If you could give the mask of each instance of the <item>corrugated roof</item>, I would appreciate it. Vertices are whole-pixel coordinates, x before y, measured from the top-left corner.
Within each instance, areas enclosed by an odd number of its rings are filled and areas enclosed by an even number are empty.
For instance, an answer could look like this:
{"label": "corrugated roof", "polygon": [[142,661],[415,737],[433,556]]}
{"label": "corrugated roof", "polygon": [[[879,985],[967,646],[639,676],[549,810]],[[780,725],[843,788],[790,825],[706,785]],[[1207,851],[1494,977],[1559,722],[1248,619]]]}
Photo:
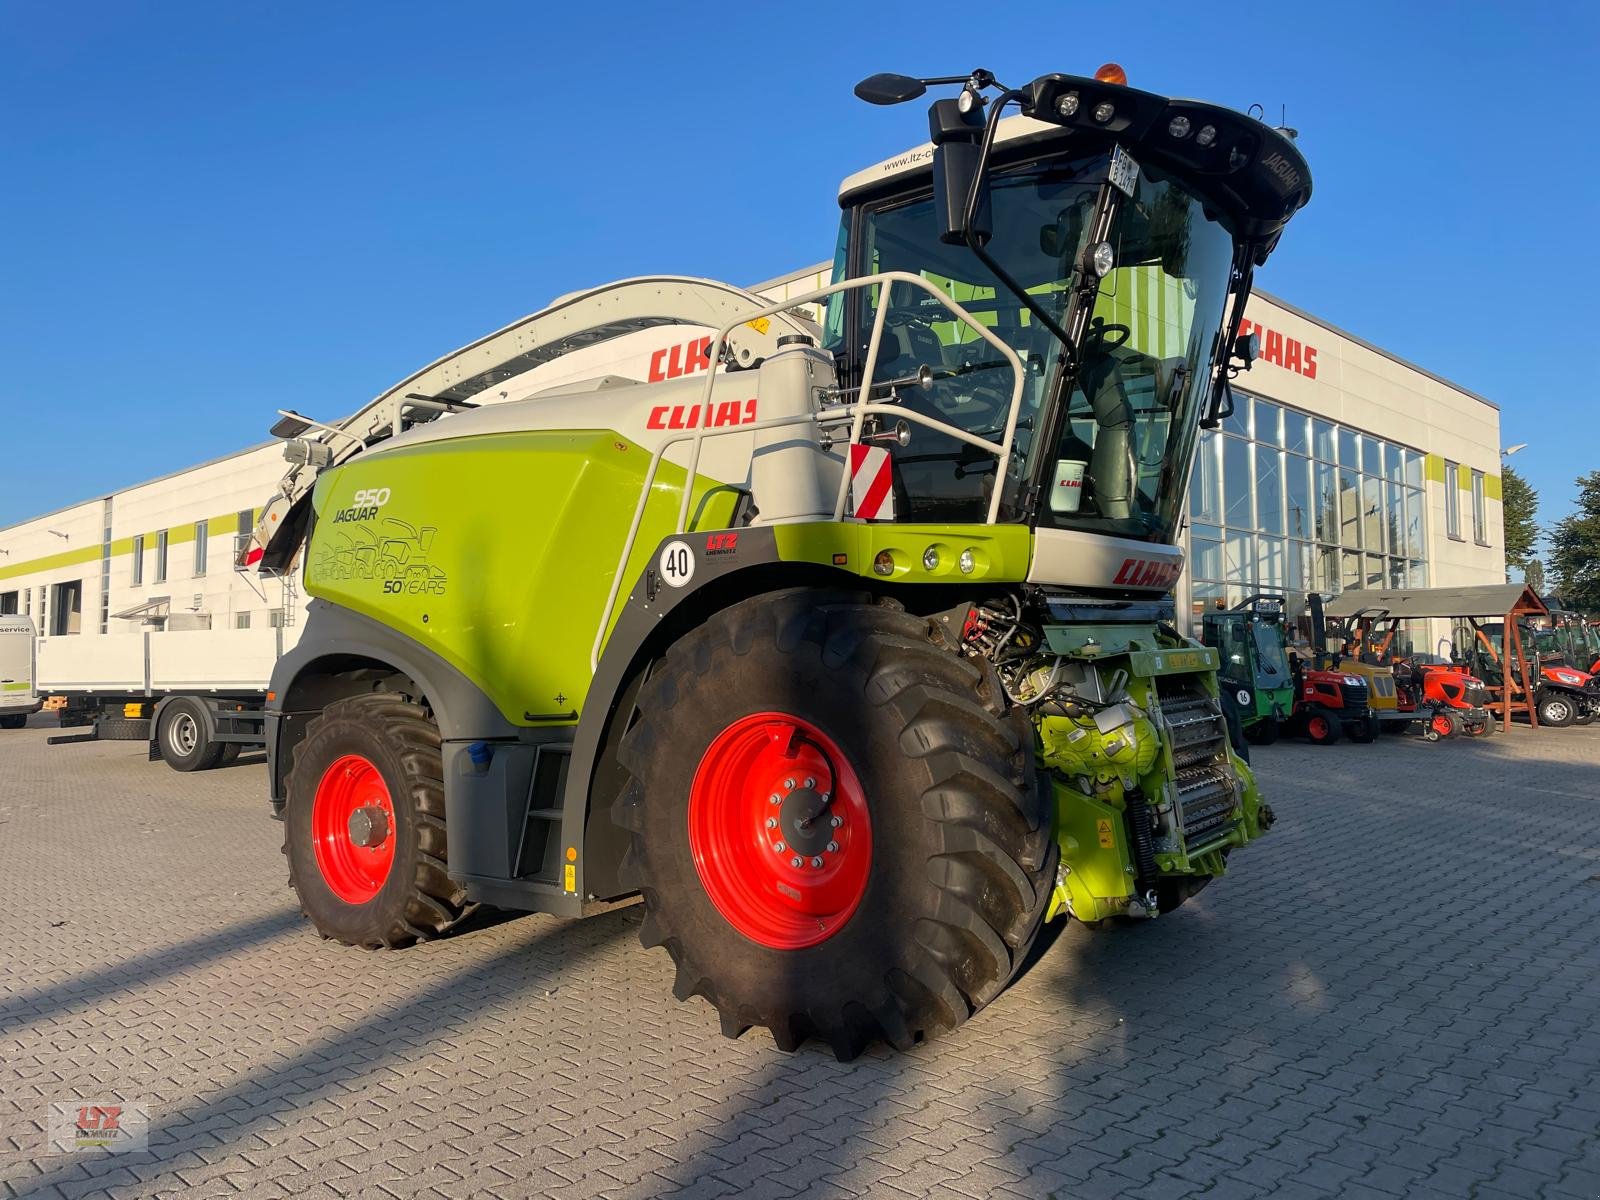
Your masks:
{"label": "corrugated roof", "polygon": [[1402,589],[1395,590],[1355,589],[1347,591],[1324,604],[1324,614],[1333,617],[1348,617],[1364,609],[1380,609],[1393,618],[1503,617],[1514,608],[1539,613],[1546,612],[1544,604],[1534,592],[1524,584],[1492,584],[1449,588]]}

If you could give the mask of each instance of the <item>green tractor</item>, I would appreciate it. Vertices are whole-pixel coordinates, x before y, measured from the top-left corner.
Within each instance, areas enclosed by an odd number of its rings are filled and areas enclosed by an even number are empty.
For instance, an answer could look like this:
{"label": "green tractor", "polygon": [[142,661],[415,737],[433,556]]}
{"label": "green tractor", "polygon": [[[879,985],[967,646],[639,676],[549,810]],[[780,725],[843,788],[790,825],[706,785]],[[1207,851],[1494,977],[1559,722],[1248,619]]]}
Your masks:
{"label": "green tractor", "polygon": [[1276,741],[1281,728],[1295,710],[1296,688],[1287,654],[1284,625],[1285,599],[1282,595],[1255,594],[1231,609],[1202,614],[1202,641],[1220,653],[1219,687],[1232,696],[1246,740],[1262,746]]}
{"label": "green tractor", "polygon": [[[780,304],[704,279],[641,278],[575,294],[424,369],[336,426],[287,412],[275,428],[293,465],[241,559],[268,573],[302,569],[311,604],[297,646],[279,661],[268,702],[269,779],[294,890],[320,933],[358,947],[397,947],[446,933],[476,902],[576,918],[642,900],[642,938],[676,960],[678,996],[708,999],[730,1036],[763,1025],[785,1050],[814,1035],[846,1059],[880,1038],[902,1048],[958,1025],[1005,988],[1047,921],[1155,917],[1179,907],[1270,824],[1271,814],[1229,741],[1218,700],[1216,653],[1175,631],[1170,590],[1183,565],[1176,542],[1198,431],[1230,411],[1229,374],[1253,359],[1254,342],[1237,334],[1252,278],[1312,189],[1306,161],[1286,134],[1232,110],[1127,88],[1118,71],[1091,78],[1052,74],[1008,90],[982,70],[953,81],[875,75],[857,93],[883,104],[955,82],[960,92],[930,105],[932,143],[847,179],[834,284]],[[694,339],[656,382],[582,365],[608,344],[664,333]],[[827,307],[821,327],[793,311],[812,300]]]}

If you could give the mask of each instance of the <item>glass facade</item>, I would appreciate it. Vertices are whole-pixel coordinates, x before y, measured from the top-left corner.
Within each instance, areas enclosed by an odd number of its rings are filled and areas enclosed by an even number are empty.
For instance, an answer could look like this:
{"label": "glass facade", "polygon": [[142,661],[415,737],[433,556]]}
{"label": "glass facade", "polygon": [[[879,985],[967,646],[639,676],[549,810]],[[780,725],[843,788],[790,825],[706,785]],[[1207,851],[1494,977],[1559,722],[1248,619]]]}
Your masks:
{"label": "glass facade", "polygon": [[1335,594],[1350,588],[1427,587],[1423,453],[1238,391],[1235,411],[1218,430],[1203,433],[1190,486],[1188,570],[1193,614],[1237,604],[1255,592],[1284,593],[1291,614],[1303,614],[1308,591]]}

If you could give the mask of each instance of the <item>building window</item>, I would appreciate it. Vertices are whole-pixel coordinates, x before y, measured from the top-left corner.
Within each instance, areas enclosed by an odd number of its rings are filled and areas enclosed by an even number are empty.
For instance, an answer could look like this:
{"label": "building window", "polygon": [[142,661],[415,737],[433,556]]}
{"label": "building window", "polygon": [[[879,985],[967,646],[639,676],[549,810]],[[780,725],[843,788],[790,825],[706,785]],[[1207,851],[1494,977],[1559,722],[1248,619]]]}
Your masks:
{"label": "building window", "polygon": [[133,537],[131,586],[138,587],[143,585],[144,566],[145,539],[143,535]]}
{"label": "building window", "polygon": [[1203,439],[1191,482],[1188,572],[1194,613],[1239,603],[1253,591],[1285,592],[1292,610],[1303,609],[1306,593],[1401,585],[1426,586],[1423,528],[1425,501],[1423,456],[1414,450],[1259,399],[1238,406],[1243,416]]}
{"label": "building window", "polygon": [[205,576],[207,569],[207,557],[209,529],[209,520],[200,520],[195,523],[194,542],[194,576],[199,577]]}
{"label": "building window", "polygon": [[1472,505],[1474,537],[1475,542],[1480,545],[1488,546],[1485,493],[1485,479],[1483,471],[1473,470],[1471,474]]}
{"label": "building window", "polygon": [[251,627],[251,612],[242,612],[235,615],[235,621],[234,625],[235,629],[246,630]]}
{"label": "building window", "polygon": [[0,615],[16,615],[18,612],[19,592],[15,590],[0,594]]}
{"label": "building window", "polygon": [[74,580],[51,585],[52,594],[50,632],[52,636],[76,635],[82,632],[82,617],[83,593],[82,580]]}
{"label": "building window", "polygon": [[1459,503],[1459,466],[1446,460],[1444,481],[1446,517],[1446,533],[1449,538],[1461,541]]}
{"label": "building window", "polygon": [[166,581],[168,572],[168,531],[162,530],[156,536],[156,556],[154,582],[161,583]]}
{"label": "building window", "polygon": [[282,628],[286,626],[285,613],[280,609],[270,610],[269,617],[269,623],[271,628]]}
{"label": "building window", "polygon": [[234,546],[234,558],[236,566],[242,562],[248,550],[254,527],[254,519],[253,510],[242,510],[236,516],[236,530]]}

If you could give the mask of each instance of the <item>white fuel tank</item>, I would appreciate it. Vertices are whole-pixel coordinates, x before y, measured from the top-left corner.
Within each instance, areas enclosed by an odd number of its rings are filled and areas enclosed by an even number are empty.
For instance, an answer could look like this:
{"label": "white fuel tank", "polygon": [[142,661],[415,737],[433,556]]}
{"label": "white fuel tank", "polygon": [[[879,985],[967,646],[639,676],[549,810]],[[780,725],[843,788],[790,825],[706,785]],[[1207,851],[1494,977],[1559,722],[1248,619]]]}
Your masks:
{"label": "white fuel tank", "polygon": [[[836,448],[824,449],[824,433],[814,420],[756,431],[750,478],[758,525],[831,518],[844,466],[844,439],[848,432],[848,425],[834,426]],[[758,372],[758,410],[762,419],[790,416],[814,417],[823,409],[825,396],[836,382],[832,356],[797,334],[780,339],[780,349],[762,362]]]}

